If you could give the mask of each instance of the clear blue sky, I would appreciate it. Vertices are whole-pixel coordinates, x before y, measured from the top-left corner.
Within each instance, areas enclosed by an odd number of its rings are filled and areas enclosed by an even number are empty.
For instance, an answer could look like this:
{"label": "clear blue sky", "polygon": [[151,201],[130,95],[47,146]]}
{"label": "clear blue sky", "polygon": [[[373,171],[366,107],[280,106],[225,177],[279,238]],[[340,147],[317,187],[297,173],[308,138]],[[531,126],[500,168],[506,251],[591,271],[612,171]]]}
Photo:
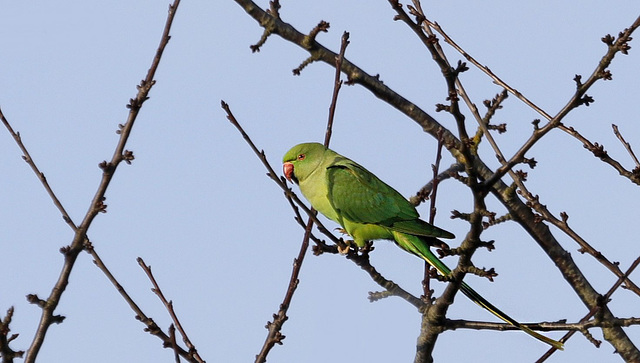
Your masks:
{"label": "clear blue sky", "polygon": [[[302,235],[285,198],[218,106],[223,98],[278,171],[282,154],[299,141],[322,141],[335,71],[325,64],[311,64],[298,78],[291,73],[308,54],[273,35],[256,55],[249,50],[263,31],[233,0],[220,1],[183,1],[177,13],[169,45],[156,76],[157,82],[139,116],[127,148],[135,153],[133,165],[121,165],[107,193],[108,213],[99,215],[88,232],[100,256],[145,312],[166,330],[171,321],[135,260],[139,255],[149,264],[202,356],[210,362],[252,362],[266,336],[265,324],[281,303]],[[116,126],[127,119],[126,106],[151,63],[166,17],[168,1],[106,2],[60,1],[49,3],[5,2],[0,9],[0,106],[76,223],[80,223],[102,176],[97,164],[111,157],[117,141]],[[636,1],[566,3],[549,1],[424,2],[423,7],[466,50],[549,113],[555,114],[573,94],[575,74],[589,75],[605,51],[601,36],[617,33],[633,22],[640,10]],[[366,292],[380,289],[362,270],[339,255],[307,256],[285,328],[284,345],[274,347],[268,362],[412,362],[421,319],[413,307],[396,297],[369,304]],[[24,299],[29,292],[47,297],[63,265],[59,248],[70,243],[73,235],[6,131],[0,131],[0,238],[3,288],[0,294],[0,315],[15,305],[12,331],[21,335],[10,345],[15,349],[28,349],[41,312]],[[555,214],[566,210],[572,227],[624,270],[640,253],[637,241],[638,188],[589,154],[578,141],[557,130],[527,154],[539,161],[527,184]],[[300,31],[307,32],[322,19],[331,23],[330,32],[317,37],[326,46],[337,51],[343,30],[351,33],[347,58],[432,114],[447,127],[454,127],[450,117],[433,109],[446,98],[444,82],[427,52],[406,25],[392,20],[394,13],[387,2],[354,1],[282,2],[281,16]],[[142,331],[143,326],[85,252],[76,265],[57,313],[67,316],[63,324],[51,328],[40,355],[40,362],[172,361],[172,352],[162,348],[158,339]],[[428,180],[436,143],[410,120],[359,87],[344,87],[339,98],[332,148],[360,162],[408,197]],[[536,244],[516,225],[506,224],[488,230],[482,237],[497,240],[494,252],[480,251],[473,256],[477,267],[495,267],[499,275],[494,284],[469,275],[466,280],[492,302],[522,322],[578,320],[588,312]],[[614,81],[598,83],[589,93],[596,102],[573,113],[566,121],[631,169],[634,165],[610,129],[614,122],[640,153],[639,46],[634,39],[630,55],[617,57],[611,69]],[[533,361],[547,348],[524,334],[461,330],[443,333],[434,353],[439,362]],[[386,277],[419,295],[423,263],[387,242],[378,242],[371,261]],[[531,134],[531,120],[539,117],[511,96],[495,121],[508,123],[508,134],[495,136],[508,156]],[[470,211],[469,193],[452,181],[441,185],[436,224],[463,238],[468,224],[449,218],[449,210]],[[550,362],[589,361],[620,362],[607,342],[599,350],[577,335]],[[614,276],[590,257],[579,254],[575,243],[559,233],[555,234],[601,294],[615,282]],[[477,105],[501,90],[474,68],[461,78]],[[494,321],[493,317],[461,296],[450,309],[451,318]],[[620,317],[639,316],[637,296],[621,288],[609,306]],[[640,327],[625,330],[640,343]],[[487,148],[483,160],[496,166]],[[491,206],[499,215],[505,211],[493,200]],[[446,47],[452,61],[461,57]],[[443,165],[452,163],[452,157],[445,155]]]}

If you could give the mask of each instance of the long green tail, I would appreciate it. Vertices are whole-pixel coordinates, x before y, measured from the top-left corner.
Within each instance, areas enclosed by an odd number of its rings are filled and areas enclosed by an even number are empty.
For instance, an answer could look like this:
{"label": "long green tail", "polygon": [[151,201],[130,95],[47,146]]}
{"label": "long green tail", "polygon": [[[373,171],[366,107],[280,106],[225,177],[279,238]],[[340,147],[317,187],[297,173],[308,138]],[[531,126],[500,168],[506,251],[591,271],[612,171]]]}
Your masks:
{"label": "long green tail", "polygon": [[[460,290],[472,301],[490,312],[497,317],[509,324],[519,329],[533,337],[560,350],[563,350],[563,343],[557,341],[540,334],[521,324],[506,314],[489,302],[463,281],[460,284]],[[445,264],[432,253],[426,240],[420,237],[397,232],[393,232],[396,241],[401,248],[422,258],[439,271],[443,276],[447,276],[452,272]]]}

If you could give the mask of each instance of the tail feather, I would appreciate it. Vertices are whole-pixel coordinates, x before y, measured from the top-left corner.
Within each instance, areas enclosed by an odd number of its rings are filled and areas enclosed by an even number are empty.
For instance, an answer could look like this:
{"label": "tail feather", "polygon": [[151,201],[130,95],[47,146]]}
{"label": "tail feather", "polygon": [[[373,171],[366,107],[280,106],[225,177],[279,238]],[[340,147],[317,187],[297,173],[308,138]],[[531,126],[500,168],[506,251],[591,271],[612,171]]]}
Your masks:
{"label": "tail feather", "polygon": [[[563,350],[563,343],[554,340],[536,332],[515,320],[489,302],[467,284],[463,280],[460,284],[460,290],[471,300],[505,322],[519,329],[540,341],[550,345],[556,349]],[[396,241],[401,248],[422,258],[437,270],[444,276],[449,276],[451,271],[446,265],[431,252],[427,239],[401,233],[393,232]]]}
{"label": "tail feather", "polygon": [[484,308],[500,319],[513,326],[518,328],[529,335],[543,342],[552,346],[557,349],[562,350],[564,349],[562,343],[547,337],[534,331],[518,322],[496,307],[485,299],[468,285],[463,281],[460,285],[461,291],[471,300],[480,306]]}

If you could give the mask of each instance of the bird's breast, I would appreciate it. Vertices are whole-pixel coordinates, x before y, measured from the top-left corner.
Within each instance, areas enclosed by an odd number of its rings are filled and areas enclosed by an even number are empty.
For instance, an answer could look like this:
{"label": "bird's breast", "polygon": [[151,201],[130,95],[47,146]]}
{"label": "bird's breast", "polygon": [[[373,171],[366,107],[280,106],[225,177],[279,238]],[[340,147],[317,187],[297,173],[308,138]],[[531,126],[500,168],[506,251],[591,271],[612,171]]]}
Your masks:
{"label": "bird's breast", "polygon": [[328,218],[336,222],[340,223],[340,219],[328,198],[328,188],[326,183],[311,183],[308,178],[299,183],[300,190],[304,196],[311,204],[313,208]]}

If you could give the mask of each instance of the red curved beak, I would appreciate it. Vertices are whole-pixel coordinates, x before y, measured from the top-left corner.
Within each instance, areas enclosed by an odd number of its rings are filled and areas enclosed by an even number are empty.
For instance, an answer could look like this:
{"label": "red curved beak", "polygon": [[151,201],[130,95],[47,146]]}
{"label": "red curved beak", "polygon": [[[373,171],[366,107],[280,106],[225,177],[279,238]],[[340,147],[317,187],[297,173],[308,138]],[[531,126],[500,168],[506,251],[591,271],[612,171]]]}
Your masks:
{"label": "red curved beak", "polygon": [[294,171],[294,165],[290,162],[285,162],[283,165],[283,172],[286,179],[290,182],[292,182],[292,180],[294,177],[293,173]]}

